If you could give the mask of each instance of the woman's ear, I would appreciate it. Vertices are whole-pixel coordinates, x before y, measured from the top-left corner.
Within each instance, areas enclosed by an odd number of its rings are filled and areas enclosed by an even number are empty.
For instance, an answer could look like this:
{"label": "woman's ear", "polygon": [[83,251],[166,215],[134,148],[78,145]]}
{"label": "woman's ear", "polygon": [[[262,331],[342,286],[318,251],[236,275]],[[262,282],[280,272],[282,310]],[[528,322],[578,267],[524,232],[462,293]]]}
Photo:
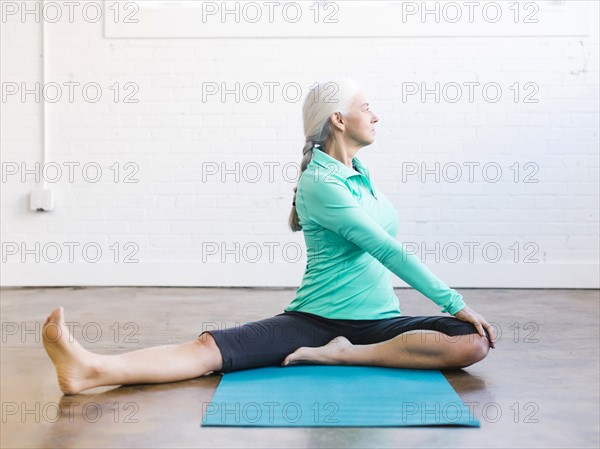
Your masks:
{"label": "woman's ear", "polygon": [[332,116],[330,121],[332,125],[342,130],[345,124],[344,119],[341,113],[337,112],[335,112]]}

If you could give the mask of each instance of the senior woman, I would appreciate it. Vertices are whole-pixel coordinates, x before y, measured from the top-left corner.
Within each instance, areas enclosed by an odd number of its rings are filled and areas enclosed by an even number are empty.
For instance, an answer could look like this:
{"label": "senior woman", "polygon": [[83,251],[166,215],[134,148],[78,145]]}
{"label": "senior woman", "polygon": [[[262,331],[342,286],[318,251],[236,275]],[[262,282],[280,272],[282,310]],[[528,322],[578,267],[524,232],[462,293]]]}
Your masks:
{"label": "senior woman", "polygon": [[[213,372],[221,373],[266,366],[286,366],[296,364],[331,364],[364,365],[420,369],[458,369],[469,366],[485,358],[495,341],[494,331],[484,318],[468,306],[461,295],[435,276],[416,256],[407,253],[397,240],[398,218],[394,208],[382,192],[376,188],[367,168],[356,156],[360,149],[375,142],[377,117],[371,109],[365,92],[357,82],[346,78],[318,83],[308,92],[303,105],[304,144],[300,178],[295,191],[289,222],[292,231],[303,231],[307,249],[307,265],[301,284],[292,301],[280,314],[236,327],[202,332],[196,339],[182,343],[148,348],[115,355],[96,354],[85,349],[69,334],[62,307],[56,308],[48,317],[43,328],[43,344],[56,369],[60,388],[67,395],[98,386],[171,382],[194,378]],[[390,280],[390,272],[394,273],[452,316],[403,316]]]}

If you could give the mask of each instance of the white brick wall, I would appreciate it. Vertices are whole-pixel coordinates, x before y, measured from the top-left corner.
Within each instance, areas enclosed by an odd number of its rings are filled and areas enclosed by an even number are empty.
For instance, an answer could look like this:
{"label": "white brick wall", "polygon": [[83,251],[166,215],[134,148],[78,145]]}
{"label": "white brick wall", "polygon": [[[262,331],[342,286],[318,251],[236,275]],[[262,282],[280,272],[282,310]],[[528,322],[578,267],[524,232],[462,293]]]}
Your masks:
{"label": "white brick wall", "polygon": [[[299,83],[305,93],[314,82],[331,75],[351,76],[363,84],[380,119],[377,142],[357,154],[369,166],[376,186],[394,203],[400,218],[398,241],[431,251],[417,254],[444,281],[454,287],[599,288],[598,20],[598,2],[593,2],[590,37],[566,37],[226,39],[104,39],[102,23],[47,24],[47,82],[97,82],[104,91],[99,102],[47,103],[48,162],[80,162],[74,182],[68,182],[66,168],[60,181],[49,185],[56,195],[56,209],[49,214],[28,211],[29,192],[36,186],[33,177],[9,176],[1,185],[2,285],[179,285],[202,286],[299,286],[305,265],[303,233],[292,233],[286,226],[303,145],[301,103],[288,103],[277,94],[274,102],[220,101],[215,98],[202,102],[202,83]],[[30,95],[25,103],[13,96],[2,102],[2,167],[15,163],[32,167],[42,156],[41,104]],[[41,23],[2,22],[2,82],[41,82]],[[416,95],[403,104],[401,83],[466,83],[499,83],[504,93],[497,103],[486,102],[477,94],[474,102],[420,101]],[[463,168],[463,177],[457,182],[414,175],[403,181],[403,168],[412,163],[434,169],[436,161],[454,177],[454,163]],[[113,83],[136,83],[138,103],[113,102]],[[97,183],[83,181],[80,168],[90,162],[101,165],[103,176]],[[480,168],[489,163],[503,169],[499,182],[485,182]],[[230,172],[222,183],[219,174],[201,180],[206,167],[223,163]],[[528,81],[537,84],[536,103],[523,103],[523,96],[534,91],[523,87]],[[128,161],[137,165],[136,183],[121,182],[134,170],[123,168]],[[466,163],[478,163],[473,182],[469,182]],[[520,102],[513,101],[512,84],[519,83]],[[80,243],[69,261],[68,242]],[[64,251],[58,262],[52,263],[57,245]],[[94,248],[101,248],[102,258],[93,264]],[[119,183],[113,180],[115,163],[119,164]],[[21,244],[30,251],[22,263]],[[120,88],[121,99],[133,90]],[[522,182],[528,174],[539,182]],[[407,285],[394,276],[395,286]],[[128,255],[138,262],[124,263]],[[463,255],[455,261],[457,247]],[[90,253],[81,253],[86,243]]]}

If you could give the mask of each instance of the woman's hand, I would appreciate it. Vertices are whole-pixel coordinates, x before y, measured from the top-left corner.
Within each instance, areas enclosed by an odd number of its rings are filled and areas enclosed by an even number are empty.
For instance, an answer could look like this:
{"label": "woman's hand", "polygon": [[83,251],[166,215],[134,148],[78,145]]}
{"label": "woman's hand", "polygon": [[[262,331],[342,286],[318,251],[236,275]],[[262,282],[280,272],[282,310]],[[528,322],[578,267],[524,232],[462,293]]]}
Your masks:
{"label": "woman's hand", "polygon": [[[489,325],[484,317],[473,310],[467,305],[454,315],[458,319],[468,322],[472,323],[476,328],[479,334],[484,337],[488,338],[489,342],[491,348],[495,348],[496,337],[493,328]],[[488,331],[486,336],[483,330]]]}

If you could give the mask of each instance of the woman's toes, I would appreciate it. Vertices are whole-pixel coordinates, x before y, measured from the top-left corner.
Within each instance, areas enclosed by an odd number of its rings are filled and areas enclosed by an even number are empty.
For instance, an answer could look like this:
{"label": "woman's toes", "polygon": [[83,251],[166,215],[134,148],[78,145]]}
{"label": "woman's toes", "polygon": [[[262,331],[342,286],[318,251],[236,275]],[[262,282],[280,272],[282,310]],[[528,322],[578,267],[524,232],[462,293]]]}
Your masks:
{"label": "woman's toes", "polygon": [[304,348],[302,347],[303,348],[299,348],[292,353],[287,356],[286,357],[282,363],[282,366],[287,366],[296,363],[300,360],[303,359]]}

